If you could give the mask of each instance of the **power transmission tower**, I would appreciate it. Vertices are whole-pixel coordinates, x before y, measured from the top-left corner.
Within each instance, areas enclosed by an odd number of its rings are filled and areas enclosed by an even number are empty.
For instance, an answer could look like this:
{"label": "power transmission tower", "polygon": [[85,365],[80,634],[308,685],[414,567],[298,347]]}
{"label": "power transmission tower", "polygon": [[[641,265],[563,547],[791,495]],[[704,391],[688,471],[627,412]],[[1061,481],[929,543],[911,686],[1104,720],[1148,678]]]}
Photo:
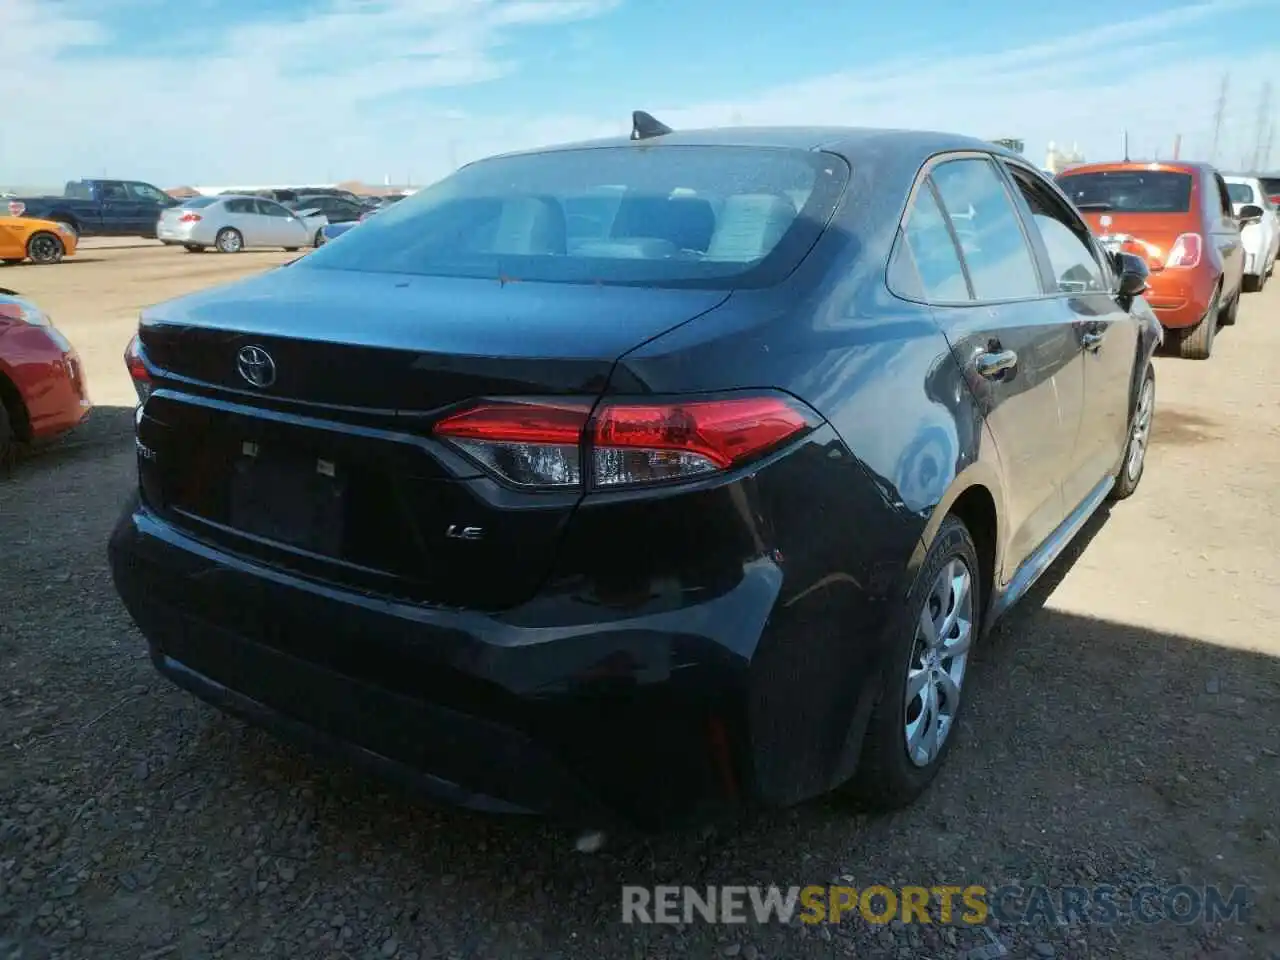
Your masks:
{"label": "power transmission tower", "polygon": [[1230,74],[1225,72],[1221,81],[1219,94],[1214,114],[1212,146],[1210,156],[1210,163],[1216,164],[1217,160],[1222,126],[1228,94]]}
{"label": "power transmission tower", "polygon": [[1263,85],[1257,121],[1256,137],[1252,168],[1254,170],[1258,170],[1264,159],[1263,152],[1270,114],[1271,82],[1267,81]]}
{"label": "power transmission tower", "polygon": [[1275,122],[1273,118],[1268,125],[1267,132],[1263,154],[1259,170],[1265,170],[1269,169],[1271,164],[1272,150],[1275,131]]}

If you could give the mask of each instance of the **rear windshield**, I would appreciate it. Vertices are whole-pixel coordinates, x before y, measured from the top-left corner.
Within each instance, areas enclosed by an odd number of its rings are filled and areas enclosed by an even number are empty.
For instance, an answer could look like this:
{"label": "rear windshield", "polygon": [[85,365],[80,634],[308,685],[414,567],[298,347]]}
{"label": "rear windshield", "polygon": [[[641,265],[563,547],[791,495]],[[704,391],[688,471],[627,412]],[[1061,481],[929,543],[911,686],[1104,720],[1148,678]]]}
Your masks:
{"label": "rear windshield", "polygon": [[1249,184],[1245,183],[1227,182],[1227,190],[1230,201],[1234,204],[1251,204],[1256,202],[1253,187]]}
{"label": "rear windshield", "polygon": [[185,208],[192,208],[196,209],[206,207],[218,202],[223,198],[220,196],[216,197],[201,196],[189,198],[180,205]]}
{"label": "rear windshield", "polygon": [[1263,188],[1269,196],[1280,196],[1280,177],[1262,177],[1259,178]]}
{"label": "rear windshield", "polygon": [[1113,172],[1065,173],[1057,177],[1057,182],[1077,207],[1084,211],[1110,211],[1126,213],[1184,213],[1189,211],[1191,204],[1192,178],[1190,174],[1159,171],[1126,170]]}
{"label": "rear windshield", "polygon": [[92,198],[92,191],[90,185],[81,181],[71,181],[66,183],[64,190],[64,196],[68,198],[84,199],[87,200]]}
{"label": "rear windshield", "polygon": [[829,220],[850,173],[846,163],[835,155],[802,150],[740,147],[644,145],[563,150],[495,158],[475,163],[381,212],[340,244],[322,247],[298,263],[299,267],[449,277],[631,285],[735,287],[768,285],[782,280],[803,259]]}

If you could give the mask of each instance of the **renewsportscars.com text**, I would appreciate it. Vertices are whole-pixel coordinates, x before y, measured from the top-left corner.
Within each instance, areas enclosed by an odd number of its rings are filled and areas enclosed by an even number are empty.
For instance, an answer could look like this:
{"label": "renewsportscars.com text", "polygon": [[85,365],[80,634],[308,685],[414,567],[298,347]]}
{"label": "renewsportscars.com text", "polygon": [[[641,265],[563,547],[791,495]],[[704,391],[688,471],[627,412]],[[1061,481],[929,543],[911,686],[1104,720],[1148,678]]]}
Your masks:
{"label": "renewsportscars.com text", "polygon": [[730,886],[698,888],[686,886],[622,887],[622,921],[631,924],[753,923],[836,923],[858,919],[877,925],[891,922],[981,925],[993,918],[1007,925],[1034,923],[1149,924],[1170,922],[1183,925],[1200,922],[1247,921],[1250,900],[1248,888],[1239,885],[1224,892],[1216,886],[1143,886],[1128,894],[1111,885],[1058,887],[1006,885],[995,887],[972,885],[896,886],[873,885],[863,888],[848,886]]}

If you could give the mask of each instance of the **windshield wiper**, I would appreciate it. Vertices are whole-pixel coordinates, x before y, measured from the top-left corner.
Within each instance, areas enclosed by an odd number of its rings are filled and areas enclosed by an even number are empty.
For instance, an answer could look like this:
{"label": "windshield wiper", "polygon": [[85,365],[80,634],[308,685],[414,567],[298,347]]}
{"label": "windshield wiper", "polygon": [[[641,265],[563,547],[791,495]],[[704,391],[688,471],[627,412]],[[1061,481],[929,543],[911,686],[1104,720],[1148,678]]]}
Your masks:
{"label": "windshield wiper", "polygon": [[1082,201],[1075,204],[1078,209],[1083,210],[1109,210],[1113,208],[1111,202],[1098,200],[1099,201]]}

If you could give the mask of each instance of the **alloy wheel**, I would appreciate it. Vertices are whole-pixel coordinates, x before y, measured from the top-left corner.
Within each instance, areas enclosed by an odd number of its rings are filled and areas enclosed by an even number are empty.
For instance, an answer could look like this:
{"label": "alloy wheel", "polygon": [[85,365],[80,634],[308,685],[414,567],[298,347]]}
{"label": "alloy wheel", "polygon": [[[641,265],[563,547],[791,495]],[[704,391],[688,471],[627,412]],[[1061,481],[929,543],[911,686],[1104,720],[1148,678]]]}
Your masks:
{"label": "alloy wheel", "polygon": [[52,263],[59,259],[61,254],[60,243],[55,237],[47,234],[38,234],[30,239],[28,251],[32,260],[38,263]]}
{"label": "alloy wheel", "polygon": [[1130,481],[1136,481],[1142,471],[1146,451],[1149,439],[1154,403],[1154,382],[1149,376],[1143,383],[1134,417],[1128,457],[1126,463],[1126,473]]}
{"label": "alloy wheel", "polygon": [[958,557],[948,562],[938,574],[925,599],[918,621],[905,681],[905,717],[904,736],[908,756],[916,767],[927,767],[938,757],[952,729],[958,708],[974,631],[973,576],[966,563]]}

